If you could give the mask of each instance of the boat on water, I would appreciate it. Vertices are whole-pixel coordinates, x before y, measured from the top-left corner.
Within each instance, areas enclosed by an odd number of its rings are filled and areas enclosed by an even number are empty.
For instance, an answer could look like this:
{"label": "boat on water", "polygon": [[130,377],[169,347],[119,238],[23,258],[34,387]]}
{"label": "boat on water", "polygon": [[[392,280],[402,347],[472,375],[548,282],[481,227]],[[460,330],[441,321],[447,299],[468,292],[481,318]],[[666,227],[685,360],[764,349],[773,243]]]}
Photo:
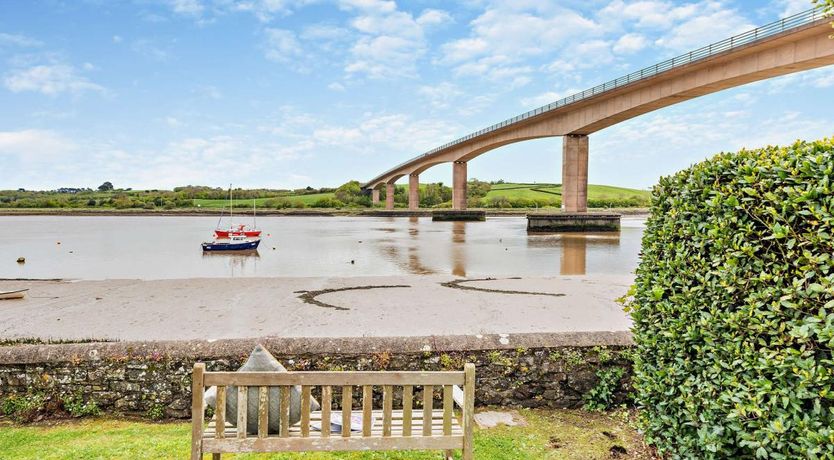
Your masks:
{"label": "boat on water", "polygon": [[227,239],[219,239],[212,242],[206,242],[202,243],[202,247],[203,251],[248,251],[257,249],[260,242],[260,238],[249,238],[243,235],[232,235]]}
{"label": "boat on water", "polygon": [[18,289],[20,290],[4,291],[0,291],[0,300],[19,299],[24,299],[29,289]]}
{"label": "boat on water", "polygon": [[223,212],[221,209],[221,215],[214,233],[215,233],[216,238],[229,238],[233,236],[243,236],[251,238],[259,237],[261,233],[261,230],[257,228],[256,217],[256,202],[253,198],[253,224],[250,228],[247,224],[233,224],[233,208],[232,187],[230,183],[229,194],[229,210],[230,226],[227,228],[222,228],[220,227],[223,217]]}

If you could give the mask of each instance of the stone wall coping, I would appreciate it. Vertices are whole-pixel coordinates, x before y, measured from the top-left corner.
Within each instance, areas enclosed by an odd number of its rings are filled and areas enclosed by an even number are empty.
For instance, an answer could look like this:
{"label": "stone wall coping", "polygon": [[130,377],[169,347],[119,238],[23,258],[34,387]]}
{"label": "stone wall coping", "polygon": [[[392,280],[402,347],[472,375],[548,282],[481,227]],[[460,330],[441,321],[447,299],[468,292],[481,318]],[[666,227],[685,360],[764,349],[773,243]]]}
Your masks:
{"label": "stone wall coping", "polygon": [[261,343],[274,353],[280,355],[325,354],[370,354],[388,351],[392,353],[455,352],[501,349],[611,346],[633,346],[630,331],[597,331],[586,332],[537,333],[398,337],[351,337],[335,338],[313,337],[273,337],[242,339],[163,341],[101,342],[64,344],[0,346],[0,364],[30,364],[75,361],[93,361],[107,359],[141,358],[156,359],[216,359],[234,356],[247,356],[256,344]]}

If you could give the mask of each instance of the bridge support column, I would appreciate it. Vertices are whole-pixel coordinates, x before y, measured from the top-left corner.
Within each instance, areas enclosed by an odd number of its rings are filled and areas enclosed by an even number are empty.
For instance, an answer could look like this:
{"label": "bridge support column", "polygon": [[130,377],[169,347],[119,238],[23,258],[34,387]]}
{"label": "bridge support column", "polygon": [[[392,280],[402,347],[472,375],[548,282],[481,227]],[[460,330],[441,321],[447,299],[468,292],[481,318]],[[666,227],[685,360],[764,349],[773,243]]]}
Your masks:
{"label": "bridge support column", "polygon": [[378,205],[380,201],[380,191],[378,188],[374,188],[371,193],[372,199],[372,205]]}
{"label": "bridge support column", "polygon": [[417,210],[419,207],[419,174],[410,174],[409,177],[408,204],[409,210]]}
{"label": "bridge support column", "polygon": [[394,210],[394,203],[395,185],[392,183],[388,183],[386,186],[386,195],[385,210]]}
{"label": "bridge support column", "polygon": [[452,207],[456,210],[465,210],[467,206],[467,163],[464,161],[455,161],[453,164],[453,176],[452,199]]}
{"label": "bridge support column", "polygon": [[563,139],[562,189],[562,211],[567,212],[587,212],[588,161],[589,145],[588,135],[565,135]]}

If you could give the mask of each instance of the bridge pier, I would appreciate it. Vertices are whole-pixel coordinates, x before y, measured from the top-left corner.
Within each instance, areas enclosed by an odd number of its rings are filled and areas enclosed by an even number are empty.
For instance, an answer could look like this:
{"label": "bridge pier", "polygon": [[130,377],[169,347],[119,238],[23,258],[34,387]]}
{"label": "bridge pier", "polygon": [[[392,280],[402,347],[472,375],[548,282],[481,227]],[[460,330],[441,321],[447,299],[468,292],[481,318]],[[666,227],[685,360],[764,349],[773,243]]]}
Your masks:
{"label": "bridge pier", "polygon": [[409,174],[408,206],[410,210],[417,210],[419,207],[419,174]]}
{"label": "bridge pier", "polygon": [[385,210],[394,210],[394,205],[395,185],[392,183],[386,183],[386,191]]}
{"label": "bridge pier", "polygon": [[452,208],[455,210],[466,210],[467,206],[467,163],[464,161],[453,161],[453,176],[452,199]]}
{"label": "bridge pier", "polygon": [[589,140],[587,135],[578,135],[568,134],[563,137],[562,191],[562,212],[577,212],[582,213],[587,212],[588,163]]}
{"label": "bridge pier", "polygon": [[373,188],[371,193],[372,199],[372,205],[378,205],[380,201],[380,190],[377,188]]}

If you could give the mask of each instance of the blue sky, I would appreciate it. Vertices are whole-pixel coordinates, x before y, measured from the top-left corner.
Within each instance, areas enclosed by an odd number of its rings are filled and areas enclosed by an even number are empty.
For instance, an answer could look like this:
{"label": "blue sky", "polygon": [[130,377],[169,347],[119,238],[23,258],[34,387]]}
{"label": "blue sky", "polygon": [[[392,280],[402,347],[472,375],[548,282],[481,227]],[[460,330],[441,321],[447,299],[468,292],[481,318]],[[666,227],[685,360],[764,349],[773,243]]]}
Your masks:
{"label": "blue sky", "polygon": [[[96,186],[108,179],[118,187],[165,188],[189,184],[277,188],[338,185],[350,179],[365,180],[390,167],[449,140],[629,72],[809,7],[810,0],[741,1],[735,0],[666,1],[662,0],[469,1],[297,0],[71,0],[57,1],[3,0],[0,11],[0,188],[50,189],[65,186]],[[648,188],[663,176],[718,152],[834,135],[834,66],[731,89],[647,114],[591,135],[590,183]],[[494,150],[470,162],[468,176],[488,180],[560,182],[562,140],[555,138],[521,143]],[[451,165],[440,165],[425,172],[420,180],[451,182]]]}

